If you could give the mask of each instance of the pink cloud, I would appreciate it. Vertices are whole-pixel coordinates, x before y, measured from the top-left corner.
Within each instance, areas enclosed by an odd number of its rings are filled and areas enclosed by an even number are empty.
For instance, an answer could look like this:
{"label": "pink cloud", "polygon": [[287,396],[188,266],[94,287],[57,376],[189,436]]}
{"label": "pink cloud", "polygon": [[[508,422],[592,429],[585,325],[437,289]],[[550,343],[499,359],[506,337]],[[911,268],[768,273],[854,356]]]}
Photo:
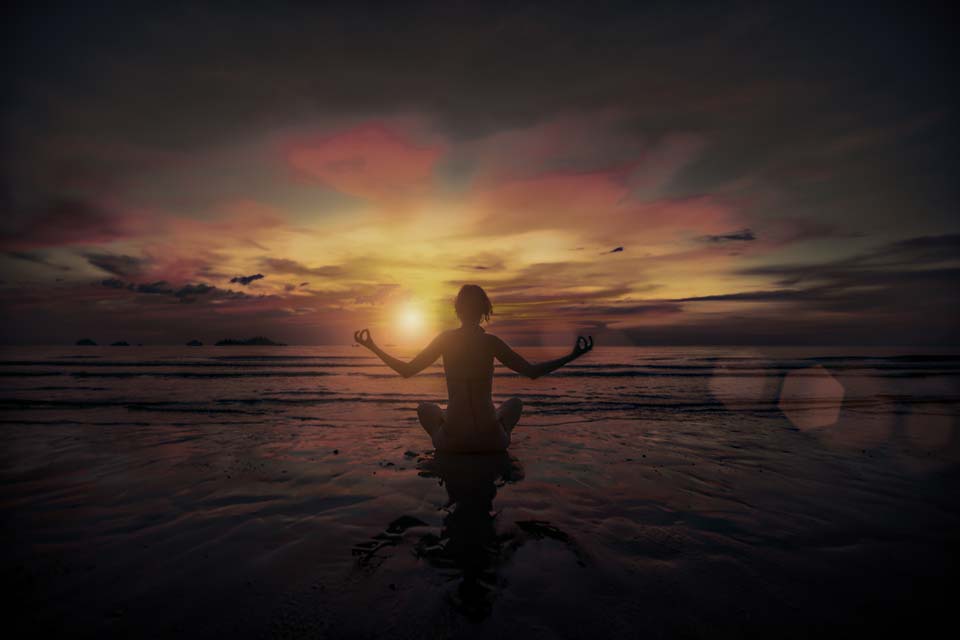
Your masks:
{"label": "pink cloud", "polygon": [[628,168],[619,167],[614,169],[587,173],[558,172],[513,180],[474,189],[470,197],[480,215],[476,232],[488,234],[515,233],[539,229],[575,230],[586,238],[620,243],[630,241],[649,245],[661,242],[681,241],[707,234],[719,234],[747,226],[745,217],[736,209],[718,199],[707,196],[639,201],[633,197]]}
{"label": "pink cloud", "polygon": [[302,139],[287,144],[284,151],[287,163],[301,175],[318,181],[340,192],[367,199],[382,201],[419,194],[427,188],[436,162],[444,152],[443,146],[419,146],[405,136],[381,124],[370,123],[331,135]]}
{"label": "pink cloud", "polygon": [[700,135],[678,132],[651,137],[644,135],[620,110],[612,109],[588,113],[571,113],[521,129],[497,133],[470,145],[462,152],[475,159],[476,169],[467,199],[480,217],[475,233],[495,234],[545,229],[575,230],[592,239],[641,241],[651,243],[722,232],[746,226],[744,218],[730,205],[708,197],[664,198],[665,188],[702,153],[707,141]]}
{"label": "pink cloud", "polygon": [[474,157],[477,165],[474,184],[483,185],[559,172],[586,173],[619,169],[624,171],[633,189],[654,190],[662,187],[699,156],[706,142],[701,136],[690,133],[676,132],[652,138],[637,130],[636,124],[628,119],[626,112],[615,108],[585,113],[569,113],[520,129],[499,132],[477,142],[464,145],[464,152]]}

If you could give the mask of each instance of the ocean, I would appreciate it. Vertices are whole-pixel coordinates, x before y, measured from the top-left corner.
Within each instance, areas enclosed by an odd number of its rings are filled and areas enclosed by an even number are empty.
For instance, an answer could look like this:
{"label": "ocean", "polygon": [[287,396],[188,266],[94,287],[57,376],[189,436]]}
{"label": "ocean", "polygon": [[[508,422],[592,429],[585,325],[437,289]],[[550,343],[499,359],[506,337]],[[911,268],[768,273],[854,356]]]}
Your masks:
{"label": "ocean", "polygon": [[[124,635],[394,637],[475,637],[518,633],[530,637],[730,635],[761,629],[792,637],[868,622],[880,629],[935,617],[943,583],[955,575],[960,443],[960,352],[914,348],[597,348],[585,357],[540,380],[525,380],[497,366],[494,402],[520,397],[525,407],[508,456],[447,459],[435,453],[415,417],[417,403],[446,401],[441,364],[404,380],[359,347],[7,347],[0,352],[4,572],[30,628],[97,636]],[[558,357],[563,348],[519,348],[532,361]]]}
{"label": "ocean", "polygon": [[[347,347],[45,347],[4,348],[0,362],[5,422],[84,425],[161,424],[287,424],[305,427],[353,424],[391,428],[416,426],[415,408],[419,401],[444,402],[446,395],[440,361],[412,379],[401,379],[365,349]],[[495,403],[517,395],[527,407],[522,425],[542,427],[560,422],[590,424],[622,419],[671,420],[693,415],[701,418],[735,411],[741,416],[778,423],[790,416],[781,403],[797,414],[841,432],[867,416],[880,416],[877,433],[861,435],[872,442],[878,438],[906,445],[941,439],[947,434],[912,433],[910,415],[956,417],[960,389],[960,355],[904,349],[883,351],[851,348],[602,348],[546,377],[531,382],[497,364]],[[531,361],[556,357],[564,350],[539,347],[522,350]],[[822,381],[832,377],[843,388],[835,394],[820,390]],[[782,395],[784,377],[792,375],[794,395]]]}

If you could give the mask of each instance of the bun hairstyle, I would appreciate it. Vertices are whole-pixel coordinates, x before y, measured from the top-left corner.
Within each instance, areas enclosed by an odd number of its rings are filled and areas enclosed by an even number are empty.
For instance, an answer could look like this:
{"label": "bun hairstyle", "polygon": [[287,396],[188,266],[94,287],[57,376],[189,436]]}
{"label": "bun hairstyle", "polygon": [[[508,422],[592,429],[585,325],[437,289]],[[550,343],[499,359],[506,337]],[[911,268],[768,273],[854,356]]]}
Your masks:
{"label": "bun hairstyle", "polygon": [[480,286],[472,284],[467,284],[462,286],[458,294],[454,305],[457,315],[461,321],[472,322],[479,324],[481,320],[489,322],[490,316],[493,312],[493,307],[486,293]]}

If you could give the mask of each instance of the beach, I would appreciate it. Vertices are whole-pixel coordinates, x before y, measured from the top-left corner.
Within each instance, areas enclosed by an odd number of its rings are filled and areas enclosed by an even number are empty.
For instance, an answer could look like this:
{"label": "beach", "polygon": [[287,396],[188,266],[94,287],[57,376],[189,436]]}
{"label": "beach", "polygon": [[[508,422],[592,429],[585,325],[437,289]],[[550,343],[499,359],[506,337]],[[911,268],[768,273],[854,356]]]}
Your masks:
{"label": "beach", "polygon": [[[935,350],[838,348],[598,348],[587,357],[545,378],[527,381],[497,367],[494,401],[522,398],[526,409],[506,455],[454,456],[435,453],[414,412],[419,401],[445,402],[440,365],[404,380],[357,347],[12,347],[2,350],[0,480],[3,526],[3,571],[16,623],[27,631],[84,637],[576,638],[597,637],[805,637],[857,630],[924,633],[949,616],[947,586],[955,576],[960,505],[960,355]],[[558,356],[563,348],[520,348],[531,361]]]}

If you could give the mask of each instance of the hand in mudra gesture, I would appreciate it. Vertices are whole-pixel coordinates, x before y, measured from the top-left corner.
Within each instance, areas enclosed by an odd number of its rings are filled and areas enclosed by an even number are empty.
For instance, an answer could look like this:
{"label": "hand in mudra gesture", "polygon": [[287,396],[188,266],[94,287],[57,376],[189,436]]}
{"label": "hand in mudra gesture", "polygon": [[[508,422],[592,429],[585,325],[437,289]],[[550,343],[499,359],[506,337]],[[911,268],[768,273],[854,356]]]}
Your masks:
{"label": "hand in mudra gesture", "polygon": [[579,357],[592,350],[594,344],[592,336],[578,336],[577,340],[572,353],[575,357]]}
{"label": "hand in mudra gesture", "polygon": [[355,341],[359,344],[365,347],[370,348],[374,343],[369,331],[369,329],[362,329],[364,330],[355,331],[353,336]]}

